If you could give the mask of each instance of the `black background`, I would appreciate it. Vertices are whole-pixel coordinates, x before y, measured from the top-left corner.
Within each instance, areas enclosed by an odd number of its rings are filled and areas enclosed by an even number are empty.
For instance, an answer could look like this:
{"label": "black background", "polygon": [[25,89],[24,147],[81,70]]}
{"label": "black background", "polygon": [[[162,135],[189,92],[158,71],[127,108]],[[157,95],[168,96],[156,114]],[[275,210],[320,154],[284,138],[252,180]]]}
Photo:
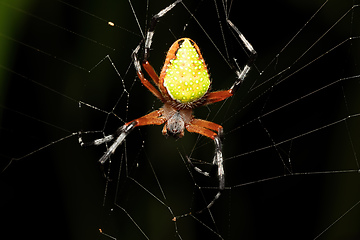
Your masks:
{"label": "black background", "polygon": [[[359,36],[359,7],[347,14],[330,32],[326,31],[351,8],[353,1],[329,1],[311,22],[307,22],[323,2],[317,1],[233,1],[230,18],[253,45],[259,56],[254,67],[237,95],[225,102],[196,110],[195,115],[224,125],[224,152],[227,189],[211,210],[212,216],[207,212],[179,218],[175,225],[171,218],[201,209],[206,205],[202,199],[202,193],[209,202],[217,189],[198,191],[194,185],[217,187],[217,178],[207,179],[193,172],[194,180],[183,162],[187,155],[208,162],[212,159],[213,144],[208,140],[189,133],[181,140],[166,139],[161,134],[161,126],[146,127],[134,131],[126,141],[126,154],[123,146],[118,149],[112,160],[110,176],[104,207],[103,202],[106,183],[103,173],[107,171],[108,165],[102,169],[97,162],[106,147],[81,149],[76,134],[79,130],[111,133],[122,124],[161,106],[137,79],[129,56],[141,39],[137,19],[143,31],[148,20],[172,1],[151,1],[148,8],[145,1],[132,1],[137,20],[127,1],[72,1],[74,8],[58,1],[2,1],[0,7],[2,13],[0,42],[1,52],[1,120],[1,168],[6,168],[1,174],[1,213],[3,233],[13,239],[28,237],[60,239],[107,239],[98,229],[119,239],[145,239],[139,228],[151,239],[173,239],[181,235],[183,239],[240,239],[276,238],[281,239],[312,239],[325,231],[319,239],[355,239],[359,238],[359,181],[357,155],[359,149],[359,109],[359,77],[344,79],[359,74],[359,39],[348,40],[350,36]],[[235,76],[224,60],[236,58],[239,65],[243,66],[247,58],[227,27],[223,25],[226,47],[224,45],[213,1],[184,2],[201,25],[203,30],[180,4],[157,25],[150,59],[155,69],[160,70],[166,51],[175,39],[189,36],[197,42],[210,69],[214,90],[230,87]],[[284,51],[279,52],[303,26],[306,26]],[[100,62],[106,55],[110,56],[121,76],[117,75],[107,58]],[[88,140],[102,136],[98,133],[83,136]],[[218,2],[219,18],[223,20],[222,3]],[[344,41],[339,47],[324,56],[327,51]],[[80,100],[104,111],[80,104]],[[117,27],[109,27],[106,21],[113,21]],[[130,178],[126,178],[125,165],[129,170]],[[318,56],[322,56],[319,60],[306,65]],[[293,104],[272,112],[287,103]],[[164,200],[157,180],[165,194]],[[218,47],[224,59],[213,46]],[[297,60],[310,47],[309,52]],[[313,47],[310,46],[325,34]],[[314,129],[319,129],[310,134],[305,134]],[[340,122],[320,129],[336,121]],[[124,91],[123,83],[130,94]]]}

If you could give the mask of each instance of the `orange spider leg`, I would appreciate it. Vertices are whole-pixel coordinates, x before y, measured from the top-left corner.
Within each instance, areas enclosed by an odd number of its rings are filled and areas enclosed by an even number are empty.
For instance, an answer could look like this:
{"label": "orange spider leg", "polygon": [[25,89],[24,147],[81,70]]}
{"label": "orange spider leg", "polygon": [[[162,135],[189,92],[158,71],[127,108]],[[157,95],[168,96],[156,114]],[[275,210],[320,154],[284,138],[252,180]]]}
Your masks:
{"label": "orange spider leg", "polygon": [[159,85],[159,78],[157,74],[153,68],[147,60],[145,61],[143,61],[142,65],[145,70],[157,86]]}
{"label": "orange spider leg", "polygon": [[[225,176],[223,164],[222,149],[220,137],[222,133],[222,126],[215,123],[200,119],[193,119],[190,124],[186,125],[186,129],[190,132],[194,132],[205,136],[214,140],[215,148],[215,156],[213,162],[213,164],[217,166],[217,173],[219,181],[219,190],[212,201],[208,204],[206,208],[209,209],[221,195],[221,191],[225,190]],[[206,176],[209,176],[209,173],[204,171],[193,165],[190,160],[189,163],[193,166],[196,171]],[[218,131],[218,134],[213,131]]]}
{"label": "orange spider leg", "polygon": [[207,95],[207,99],[206,100],[205,105],[214,103],[225,100],[225,99],[230,97],[233,96],[233,91],[234,90],[231,89],[227,90],[211,92]]}
{"label": "orange spider leg", "polygon": [[162,117],[163,111],[164,110],[160,109],[152,112],[139,118],[138,118],[127,123],[124,125],[129,125],[135,122],[135,126],[134,127],[149,125],[160,125],[166,122],[166,118],[164,117]]}
{"label": "orange spider leg", "polygon": [[89,143],[84,143],[79,135],[79,142],[81,146],[98,145],[112,141],[114,142],[111,145],[101,158],[99,160],[100,164],[104,164],[109,157],[114,153],[118,146],[122,144],[122,143],[126,137],[135,127],[147,125],[160,125],[166,122],[166,118],[162,116],[163,114],[163,109],[159,109],[152,112],[146,115],[131,121],[125,124],[118,129],[114,134],[106,136],[103,138],[95,140]]}
{"label": "orange spider leg", "polygon": [[[141,71],[138,71],[137,74],[142,84],[156,97],[162,101],[163,101],[163,98],[159,91],[146,79]],[[153,74],[150,73],[152,73],[150,70],[149,76],[152,77],[153,77]],[[144,70],[148,71],[149,69],[147,68]],[[153,79],[155,83],[158,81]],[[157,78],[156,74],[155,75]]]}
{"label": "orange spider leg", "polygon": [[[215,130],[215,129],[209,130],[206,126],[207,124],[202,123],[205,122],[212,124],[212,123],[204,120],[197,119],[193,119],[191,123],[186,125],[185,128],[186,126],[187,131],[197,133],[212,139],[214,140],[215,138],[218,134],[214,132]],[[218,125],[214,123],[213,123],[214,125]],[[218,126],[220,126],[222,130],[222,128],[219,124]]]}
{"label": "orange spider leg", "polygon": [[[191,122],[192,125],[195,125],[199,127],[212,130],[217,132],[216,136],[217,135],[221,135],[223,131],[223,127],[221,125],[208,121],[201,119],[193,119]],[[209,137],[213,139],[215,138],[211,137]],[[210,135],[213,136],[213,135],[214,134]],[[203,133],[202,135],[204,135]],[[206,134],[205,136],[207,136]]]}

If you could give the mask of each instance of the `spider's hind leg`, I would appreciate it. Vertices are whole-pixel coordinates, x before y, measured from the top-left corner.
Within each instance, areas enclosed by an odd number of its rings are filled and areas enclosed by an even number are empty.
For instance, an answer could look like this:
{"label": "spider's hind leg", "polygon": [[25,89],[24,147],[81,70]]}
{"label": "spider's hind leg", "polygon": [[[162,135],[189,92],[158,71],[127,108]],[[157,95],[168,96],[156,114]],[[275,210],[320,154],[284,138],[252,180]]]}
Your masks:
{"label": "spider's hind leg", "polygon": [[173,8],[180,2],[183,0],[176,0],[171,4],[157,13],[157,14],[153,16],[150,22],[150,25],[146,35],[145,44],[144,60],[147,60],[149,56],[149,52],[151,47],[153,35],[154,35],[156,25],[161,17],[162,17]]}
{"label": "spider's hind leg", "polygon": [[230,19],[227,19],[227,22],[230,28],[234,31],[241,41],[242,43],[249,52],[249,58],[246,64],[242,70],[238,68],[233,68],[237,76],[237,80],[234,83],[229,90],[230,90],[231,94],[233,94],[237,91],[239,87],[243,82],[245,78],[250,70],[251,66],[255,61],[257,57],[257,53],[256,51],[250,43],[234,24],[232,22]]}

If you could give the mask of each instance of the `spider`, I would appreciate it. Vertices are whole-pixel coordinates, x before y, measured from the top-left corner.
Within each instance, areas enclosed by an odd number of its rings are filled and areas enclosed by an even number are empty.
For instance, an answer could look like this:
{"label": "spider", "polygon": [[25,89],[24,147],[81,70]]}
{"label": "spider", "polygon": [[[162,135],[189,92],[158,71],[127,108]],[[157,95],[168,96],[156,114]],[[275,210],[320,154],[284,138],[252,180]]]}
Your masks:
{"label": "spider", "polygon": [[[148,30],[144,44],[144,56],[141,63],[138,58],[138,53],[143,42],[141,41],[132,54],[133,63],[138,77],[143,85],[157,98],[164,104],[161,108],[127,123],[120,127],[115,133],[93,141],[84,143],[80,134],[79,137],[79,142],[81,146],[99,145],[115,140],[99,160],[101,164],[105,163],[132,130],[136,127],[148,125],[163,125],[162,134],[180,138],[184,136],[185,129],[189,132],[197,133],[207,137],[213,140],[215,145],[215,153],[213,161],[213,165],[217,166],[217,175],[219,183],[218,191],[214,198],[207,206],[209,209],[220,196],[225,187],[225,174],[223,164],[223,159],[221,137],[223,133],[223,126],[206,120],[194,118],[193,113],[194,108],[215,103],[226,99],[232,97],[243,81],[256,57],[257,53],[251,45],[232,22],[227,19],[227,23],[236,33],[246,48],[250,53],[249,59],[243,70],[238,69],[234,69],[236,74],[236,80],[228,90],[210,92],[211,82],[207,67],[197,44],[189,38],[180,38],[173,43],[168,52],[159,77],[148,61],[149,53],[156,24],[156,22],[182,0],[178,0],[162,10],[157,14],[152,17],[150,26]],[[209,173],[203,171],[199,168],[195,166],[189,161],[196,171],[208,177]],[[151,84],[145,77],[142,71],[142,67],[155,84]]]}

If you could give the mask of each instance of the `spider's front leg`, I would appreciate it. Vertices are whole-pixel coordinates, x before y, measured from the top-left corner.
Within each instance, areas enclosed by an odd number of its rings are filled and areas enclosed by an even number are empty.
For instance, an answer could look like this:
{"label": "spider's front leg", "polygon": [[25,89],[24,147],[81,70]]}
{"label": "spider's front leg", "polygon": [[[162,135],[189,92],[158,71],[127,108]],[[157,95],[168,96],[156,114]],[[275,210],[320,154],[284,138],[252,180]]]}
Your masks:
{"label": "spider's front leg", "polygon": [[219,191],[215,196],[213,200],[208,204],[207,208],[210,208],[220,196],[221,195],[221,191],[224,190],[225,186],[225,174],[223,164],[222,144],[220,139],[219,135],[216,135],[214,138],[215,150],[215,154],[213,162],[213,164],[217,166],[217,172],[219,183]]}
{"label": "spider's front leg", "polygon": [[135,121],[133,121],[126,124],[125,124],[119,128],[117,130],[114,134],[109,135],[99,139],[94,140],[89,142],[85,142],[83,141],[81,132],[80,131],[78,140],[81,147],[95,146],[103,144],[112,141],[114,138],[115,140],[113,143],[99,160],[101,164],[105,163],[108,158],[113,154],[119,145],[123,142],[126,137],[137,124]]}
{"label": "spider's front leg", "polygon": [[126,136],[130,133],[133,128],[137,126],[137,125],[136,121],[133,121],[128,124],[126,124],[119,128],[117,131],[118,136],[111,146],[109,148],[99,160],[100,164],[104,164],[107,160],[115,151],[120,144],[125,140]]}
{"label": "spider's front leg", "polygon": [[[186,128],[189,132],[195,132],[199,134],[203,135],[209,138],[213,139],[215,147],[214,158],[213,163],[217,168],[217,175],[219,183],[218,192],[215,196],[213,200],[208,204],[206,208],[209,209],[215,202],[220,196],[222,191],[225,189],[225,174],[223,164],[223,159],[222,148],[221,137],[223,133],[223,127],[220,125],[215,123],[200,119],[193,119],[190,124],[187,125]],[[196,167],[194,167],[196,171],[200,172],[206,176],[209,176],[209,174]]]}
{"label": "spider's front leg", "polygon": [[79,142],[82,147],[95,146],[103,144],[115,140],[112,144],[98,161],[103,165],[107,160],[123,142],[127,136],[135,127],[149,125],[159,125],[163,124],[166,120],[166,118],[162,116],[164,110],[160,109],[152,112],[144,116],[129,122],[125,124],[119,128],[117,130],[114,134],[109,135],[99,139],[94,140],[90,142],[83,142],[82,137],[80,132],[79,135]]}

